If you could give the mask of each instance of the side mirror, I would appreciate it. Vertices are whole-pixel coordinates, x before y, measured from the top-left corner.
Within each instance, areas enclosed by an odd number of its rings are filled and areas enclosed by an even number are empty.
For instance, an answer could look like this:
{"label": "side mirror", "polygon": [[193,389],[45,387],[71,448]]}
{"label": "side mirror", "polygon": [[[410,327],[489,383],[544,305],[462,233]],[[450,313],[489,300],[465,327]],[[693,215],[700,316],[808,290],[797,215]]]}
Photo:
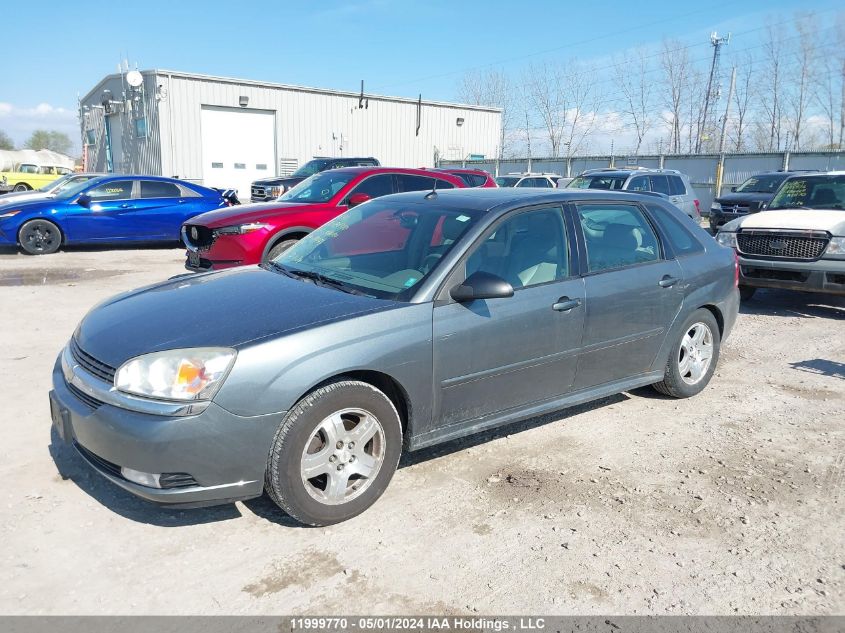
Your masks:
{"label": "side mirror", "polygon": [[732,186],[730,190],[732,192],[736,192],[737,188],[736,186]]}
{"label": "side mirror", "polygon": [[83,207],[88,208],[91,202],[91,197],[86,194],[81,194],[77,199],[77,204]]}
{"label": "side mirror", "polygon": [[469,302],[484,299],[507,298],[513,296],[514,290],[511,284],[496,275],[482,271],[477,271],[472,274],[462,283],[453,287],[450,291],[450,295],[456,302]]}
{"label": "side mirror", "polygon": [[361,204],[371,199],[371,196],[365,193],[354,193],[349,197],[348,201],[348,205],[350,208]]}

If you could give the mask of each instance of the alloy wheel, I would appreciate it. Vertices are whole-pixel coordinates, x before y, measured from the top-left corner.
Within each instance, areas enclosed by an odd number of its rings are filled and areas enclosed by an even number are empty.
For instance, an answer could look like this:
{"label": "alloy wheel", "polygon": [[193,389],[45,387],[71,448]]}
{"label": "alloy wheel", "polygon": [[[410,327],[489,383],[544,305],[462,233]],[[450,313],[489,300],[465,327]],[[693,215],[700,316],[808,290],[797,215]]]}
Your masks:
{"label": "alloy wheel", "polygon": [[28,252],[32,253],[51,252],[56,245],[60,237],[54,225],[48,222],[36,220],[28,223],[22,230],[19,238],[22,245]]}
{"label": "alloy wheel", "polygon": [[713,335],[708,325],[701,322],[695,322],[687,331],[682,340],[678,356],[678,367],[680,375],[684,382],[690,385],[695,385],[706,375],[712,361],[713,351]]}

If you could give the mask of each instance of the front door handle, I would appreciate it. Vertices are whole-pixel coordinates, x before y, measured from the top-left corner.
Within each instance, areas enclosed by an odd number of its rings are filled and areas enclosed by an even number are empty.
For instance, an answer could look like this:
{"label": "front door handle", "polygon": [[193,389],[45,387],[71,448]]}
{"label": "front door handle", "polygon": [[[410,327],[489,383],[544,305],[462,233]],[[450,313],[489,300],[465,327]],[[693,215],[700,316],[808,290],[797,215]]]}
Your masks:
{"label": "front door handle", "polygon": [[559,299],[553,306],[553,310],[563,312],[568,312],[574,308],[581,306],[581,300],[577,298],[575,299],[571,299],[565,296]]}
{"label": "front door handle", "polygon": [[664,288],[668,288],[678,283],[679,279],[666,274],[662,279],[658,282],[660,286]]}
{"label": "front door handle", "polygon": [[124,209],[131,208],[132,206],[131,204],[125,203],[120,205],[119,204],[119,208]]}

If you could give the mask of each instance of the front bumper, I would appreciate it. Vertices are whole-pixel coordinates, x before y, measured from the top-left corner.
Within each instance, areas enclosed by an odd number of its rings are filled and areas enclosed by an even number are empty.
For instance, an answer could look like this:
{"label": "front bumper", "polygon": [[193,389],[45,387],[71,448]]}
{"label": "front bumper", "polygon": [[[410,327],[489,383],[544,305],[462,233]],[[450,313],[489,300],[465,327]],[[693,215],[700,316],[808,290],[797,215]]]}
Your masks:
{"label": "front bumper", "polygon": [[826,260],[822,259],[812,262],[781,261],[749,258],[739,255],[740,273],[740,285],[764,288],[774,288],[841,295],[845,295],[845,260]]}
{"label": "front bumper", "polygon": [[[253,417],[237,416],[212,402],[200,414],[185,416],[153,415],[130,410],[100,401],[68,383],[59,357],[53,371],[53,389],[50,394],[54,423],[65,442],[74,445],[84,459],[99,473],[117,485],[142,498],[160,504],[182,507],[211,505],[256,497],[262,495],[265,465],[276,429],[284,412]],[[120,474],[121,466],[145,473],[187,473],[193,478],[194,485],[175,488],[153,488],[130,481]],[[97,382],[80,367],[71,370],[86,382]]]}

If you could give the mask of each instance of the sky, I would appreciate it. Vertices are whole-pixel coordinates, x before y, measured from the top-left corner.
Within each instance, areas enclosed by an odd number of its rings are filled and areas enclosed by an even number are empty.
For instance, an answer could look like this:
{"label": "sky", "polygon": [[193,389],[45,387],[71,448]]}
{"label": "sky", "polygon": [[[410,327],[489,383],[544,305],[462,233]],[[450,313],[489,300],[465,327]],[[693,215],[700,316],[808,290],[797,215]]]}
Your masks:
{"label": "sky", "polygon": [[571,59],[602,60],[640,46],[657,46],[664,37],[695,45],[693,58],[710,55],[709,34],[714,31],[735,33],[729,49],[739,51],[758,46],[766,18],[785,19],[797,11],[817,11],[829,16],[842,7],[841,0],[768,0],[685,2],[674,0],[605,3],[535,0],[530,3],[464,0],[430,0],[426,2],[365,0],[306,2],[194,0],[103,3],[85,0],[49,1],[19,5],[34,21],[25,28],[6,29],[0,39],[0,56],[5,62],[0,91],[0,129],[21,145],[35,128],[66,131],[78,146],[77,96],[86,94],[103,76],[115,72],[122,59],[141,69],[159,68],[307,86],[357,91],[363,78],[366,92],[440,100],[456,100],[458,82],[466,71],[490,66],[517,74],[530,63]]}

